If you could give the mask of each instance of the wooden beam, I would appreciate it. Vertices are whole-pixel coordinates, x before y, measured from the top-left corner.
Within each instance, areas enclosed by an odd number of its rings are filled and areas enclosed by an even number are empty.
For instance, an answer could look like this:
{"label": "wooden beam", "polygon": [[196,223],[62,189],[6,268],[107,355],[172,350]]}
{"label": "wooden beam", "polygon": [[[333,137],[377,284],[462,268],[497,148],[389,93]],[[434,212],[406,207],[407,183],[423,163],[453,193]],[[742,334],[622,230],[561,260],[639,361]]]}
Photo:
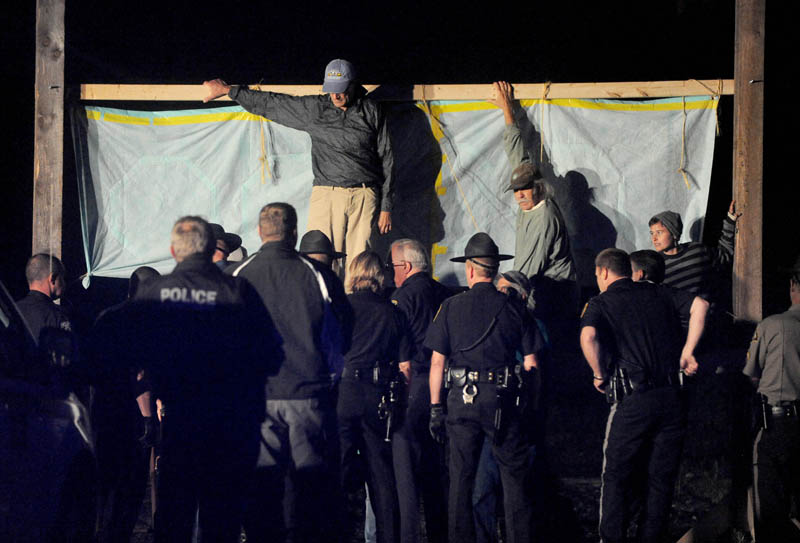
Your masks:
{"label": "wooden beam", "polygon": [[36,63],[35,86],[35,123],[34,146],[32,253],[47,252],[60,257],[62,236],[63,160],[63,131],[64,47],[65,41],[64,22],[65,0],[36,0]]}
{"label": "wooden beam", "polygon": [[[730,95],[734,93],[734,80],[696,80],[692,79],[684,81],[593,83],[514,84],[517,99],[539,99],[545,96],[549,99],[605,98],[610,99],[671,97],[705,95]],[[131,101],[201,101],[207,93],[202,85],[131,85],[109,84],[81,84],[81,100]],[[492,84],[456,85],[432,84],[382,88],[380,92],[384,100],[485,100],[493,98]],[[296,95],[318,94],[322,93],[320,85],[250,85],[251,88]],[[376,89],[379,85],[365,85],[368,91]],[[220,100],[230,100],[226,96]]]}
{"label": "wooden beam", "polygon": [[733,172],[734,196],[737,202],[737,210],[742,212],[736,239],[736,247],[733,270],[733,303],[734,315],[738,318],[760,322],[763,311],[763,147],[765,12],[765,0],[736,0],[735,44],[735,76]]}

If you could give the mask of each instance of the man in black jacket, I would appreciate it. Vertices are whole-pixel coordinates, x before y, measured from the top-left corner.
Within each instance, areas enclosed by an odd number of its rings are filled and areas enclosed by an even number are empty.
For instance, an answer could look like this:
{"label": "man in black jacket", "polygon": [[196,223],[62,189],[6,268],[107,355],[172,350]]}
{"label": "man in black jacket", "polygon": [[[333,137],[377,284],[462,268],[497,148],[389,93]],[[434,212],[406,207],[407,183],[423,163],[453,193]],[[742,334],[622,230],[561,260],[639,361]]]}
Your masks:
{"label": "man in black jacket", "polygon": [[151,381],[153,394],[163,402],[161,457],[159,463],[158,507],[155,522],[156,541],[189,541],[197,507],[204,540],[237,542],[240,535],[244,485],[250,480],[258,453],[260,423],[264,415],[264,374],[280,362],[281,354],[277,335],[257,295],[245,281],[226,276],[211,261],[214,250],[214,238],[209,224],[200,217],[179,218],[171,233],[171,252],[178,264],[171,274],[151,279],[140,286],[133,303],[102,323],[101,333],[112,352],[106,353],[105,360],[129,360],[128,365],[143,365]]}
{"label": "man in black jacket", "polygon": [[284,203],[270,203],[260,210],[258,231],[263,244],[260,250],[233,270],[232,275],[245,278],[256,289],[282,337],[285,360],[267,376],[267,416],[261,430],[262,442],[254,488],[249,500],[245,521],[245,529],[249,541],[332,541],[333,510],[337,502],[330,492],[335,482],[337,459],[336,413],[331,391],[332,387],[330,361],[339,360],[344,343],[341,333],[341,324],[335,316],[348,313],[333,307],[332,286],[314,265],[295,251],[297,215],[293,207]]}
{"label": "man in black jacket", "polygon": [[[322,91],[328,95],[295,96],[251,90],[244,86],[231,86],[219,79],[203,82],[209,92],[205,102],[227,95],[248,111],[265,117],[284,126],[307,132],[312,139],[311,155],[314,178],[307,230],[321,230],[332,242],[336,251],[355,257],[367,248],[372,228],[376,221],[381,235],[390,231],[394,192],[393,175],[393,155],[385,117],[379,104],[366,97],[366,90],[359,85],[354,66],[346,60],[336,59],[327,64]],[[347,262],[343,258],[338,264],[342,269],[347,270]]]}

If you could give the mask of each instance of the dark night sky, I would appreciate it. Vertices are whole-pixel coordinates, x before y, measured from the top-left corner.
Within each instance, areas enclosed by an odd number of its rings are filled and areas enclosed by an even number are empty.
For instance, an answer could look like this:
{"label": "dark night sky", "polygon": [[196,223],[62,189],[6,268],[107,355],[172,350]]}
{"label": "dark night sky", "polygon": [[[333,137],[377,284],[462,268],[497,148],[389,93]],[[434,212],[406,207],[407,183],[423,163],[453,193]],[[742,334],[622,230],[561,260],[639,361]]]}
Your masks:
{"label": "dark night sky", "polygon": [[[499,79],[521,82],[633,81],[733,77],[734,2],[717,0],[678,0],[655,2],[529,2],[527,7],[508,8],[497,3],[463,4],[443,8],[433,3],[321,3],[292,1],[280,3],[233,1],[200,7],[202,3],[136,1],[99,3],[66,1],[66,101],[77,101],[79,83],[196,83],[218,76],[230,82],[318,84],[326,61],[340,56],[357,64],[365,82],[404,84],[425,83],[486,83]],[[6,93],[5,110],[6,134],[13,134],[13,144],[6,144],[4,176],[0,190],[1,278],[17,296],[25,292],[22,269],[30,251],[31,189],[33,154],[33,110],[35,2],[3,14],[3,79],[7,89],[13,80],[13,95]],[[78,218],[72,147],[68,124],[65,129],[64,259],[72,273],[84,273]],[[730,197],[732,98],[726,97],[720,109],[721,129],[708,217],[721,219]],[[790,262],[800,246],[795,233],[791,254],[766,255],[774,261]],[[779,16],[769,12],[768,25]]]}

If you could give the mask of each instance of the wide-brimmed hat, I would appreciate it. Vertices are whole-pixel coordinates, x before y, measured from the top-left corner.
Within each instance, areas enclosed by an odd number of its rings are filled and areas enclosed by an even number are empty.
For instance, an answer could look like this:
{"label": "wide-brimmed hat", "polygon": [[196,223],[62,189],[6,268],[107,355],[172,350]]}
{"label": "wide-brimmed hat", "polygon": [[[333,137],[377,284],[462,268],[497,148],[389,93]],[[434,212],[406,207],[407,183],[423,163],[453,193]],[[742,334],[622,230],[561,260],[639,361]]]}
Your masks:
{"label": "wide-brimmed hat", "polygon": [[346,253],[335,251],[329,239],[324,233],[319,230],[310,230],[301,239],[299,251],[302,254],[325,254],[330,256],[335,259],[345,257]]}
{"label": "wide-brimmed hat", "polygon": [[519,165],[512,173],[512,174],[509,186],[505,190],[505,192],[532,188],[536,181],[543,179],[543,177],[536,166],[528,162],[526,162]]}
{"label": "wide-brimmed hat", "polygon": [[481,232],[472,236],[467,243],[464,256],[449,259],[454,262],[465,262],[469,259],[476,258],[490,258],[499,261],[508,260],[514,258],[513,255],[500,254],[497,246],[488,234]]}
{"label": "wide-brimmed hat", "polygon": [[354,66],[346,60],[342,59],[335,59],[328,63],[325,69],[323,88],[323,93],[342,93],[346,91],[350,84],[356,80],[356,71]]}
{"label": "wide-brimmed hat", "polygon": [[217,248],[222,249],[218,242],[223,241],[226,247],[227,252],[230,253],[234,251],[240,247],[242,243],[242,240],[240,236],[236,234],[226,232],[222,226],[211,222],[209,225],[213,233]]}

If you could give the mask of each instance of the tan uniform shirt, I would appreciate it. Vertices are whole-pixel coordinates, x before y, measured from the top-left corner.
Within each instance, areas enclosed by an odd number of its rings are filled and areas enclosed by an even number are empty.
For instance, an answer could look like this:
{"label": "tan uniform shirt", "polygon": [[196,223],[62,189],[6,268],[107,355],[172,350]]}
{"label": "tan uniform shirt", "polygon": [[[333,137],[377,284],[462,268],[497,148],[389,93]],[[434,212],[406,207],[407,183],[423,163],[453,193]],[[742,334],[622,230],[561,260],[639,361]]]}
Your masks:
{"label": "tan uniform shirt", "polygon": [[766,396],[771,405],[776,405],[780,402],[800,400],[800,304],[795,304],[786,312],[766,318],[758,326],[751,342],[743,372],[748,376],[759,379],[758,392]]}

